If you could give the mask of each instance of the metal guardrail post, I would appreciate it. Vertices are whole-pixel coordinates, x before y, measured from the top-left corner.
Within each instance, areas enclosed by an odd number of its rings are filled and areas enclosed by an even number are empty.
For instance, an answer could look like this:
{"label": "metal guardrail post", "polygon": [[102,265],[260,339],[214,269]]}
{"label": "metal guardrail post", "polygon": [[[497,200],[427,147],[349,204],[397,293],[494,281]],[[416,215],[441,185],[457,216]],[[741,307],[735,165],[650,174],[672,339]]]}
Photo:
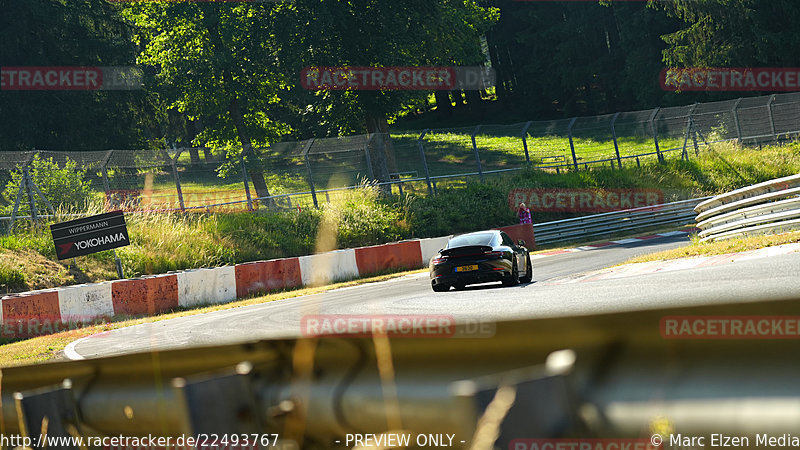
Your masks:
{"label": "metal guardrail post", "polygon": [[660,162],[664,162],[664,158],[660,150],[658,138],[658,134],[656,124],[656,118],[660,110],[660,106],[653,111],[649,121],[653,135],[654,143],[658,161]]}
{"label": "metal guardrail post", "polygon": [[568,135],[571,152],[573,158],[573,162],[575,171],[578,171],[578,164],[574,145],[572,131],[574,124],[578,118],[574,116],[571,120],[568,126]]}
{"label": "metal guardrail post", "polygon": [[434,191],[432,186],[431,179],[422,142],[425,136],[430,130],[426,128],[417,139],[418,146],[420,153],[421,161],[423,165],[427,185],[428,189],[430,195],[434,195]]}
{"label": "metal guardrail post", "polygon": [[525,155],[526,163],[530,165],[530,160],[528,147],[527,142],[527,134],[528,130],[532,124],[532,121],[530,121],[525,124],[523,128],[521,137],[522,137],[523,146]]}
{"label": "metal guardrail post", "polygon": [[772,135],[773,139],[777,139],[776,127],[775,126],[773,111],[772,105],[776,99],[776,94],[773,94],[768,101],[767,106],[769,118],[771,130]]}
{"label": "metal guardrail post", "polygon": [[248,208],[249,212],[253,210],[253,206],[252,199],[249,186],[249,178],[248,173],[246,168],[245,159],[247,148],[243,148],[243,150],[240,156],[240,162],[242,170],[242,174],[246,195]]}
{"label": "metal guardrail post", "polygon": [[314,183],[313,179],[313,175],[310,164],[308,153],[314,141],[313,137],[306,142],[302,151],[307,172],[309,184],[313,202],[315,208],[318,208],[318,202]]}
{"label": "metal guardrail post", "polygon": [[736,101],[732,109],[732,113],[737,134],[737,138],[741,143],[742,137],[742,132],[739,120],[737,111],[738,107],[742,100],[742,98],[736,99]]}
{"label": "metal guardrail post", "polygon": [[175,156],[170,159],[178,196],[181,211],[186,212],[184,200],[181,187],[179,174],[177,168],[177,161],[180,155],[184,149],[177,149]]}
{"label": "metal guardrail post", "polygon": [[[617,119],[621,112],[617,112],[613,117],[610,124],[612,135],[618,166],[619,169],[622,169],[622,166],[620,154],[617,137],[615,129],[615,123]],[[613,163],[612,166],[613,169]]]}
{"label": "metal guardrail post", "polygon": [[476,136],[480,129],[482,125],[477,125],[471,136],[471,139],[476,161],[477,168],[481,182],[483,182],[484,178],[482,168],[479,151],[477,147],[476,140]]}

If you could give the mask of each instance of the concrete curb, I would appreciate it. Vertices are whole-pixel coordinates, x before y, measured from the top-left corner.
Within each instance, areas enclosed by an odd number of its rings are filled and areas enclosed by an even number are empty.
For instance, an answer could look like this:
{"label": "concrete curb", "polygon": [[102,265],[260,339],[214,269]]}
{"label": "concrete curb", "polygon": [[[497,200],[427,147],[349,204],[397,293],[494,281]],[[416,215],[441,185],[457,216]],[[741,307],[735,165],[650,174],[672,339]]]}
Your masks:
{"label": "concrete curb", "polygon": [[121,314],[136,315],[155,315],[175,308],[226,303],[266,291],[304,286],[316,286],[398,269],[414,269],[426,266],[430,258],[447,243],[448,237],[413,240],[360,248],[339,250],[301,257],[252,262],[222,267],[194,269],[159,275],[91,284],[85,284],[7,295],[0,298],[0,322],[7,336],[36,336],[50,330],[57,331],[52,324],[67,323],[87,323],[100,318]]}

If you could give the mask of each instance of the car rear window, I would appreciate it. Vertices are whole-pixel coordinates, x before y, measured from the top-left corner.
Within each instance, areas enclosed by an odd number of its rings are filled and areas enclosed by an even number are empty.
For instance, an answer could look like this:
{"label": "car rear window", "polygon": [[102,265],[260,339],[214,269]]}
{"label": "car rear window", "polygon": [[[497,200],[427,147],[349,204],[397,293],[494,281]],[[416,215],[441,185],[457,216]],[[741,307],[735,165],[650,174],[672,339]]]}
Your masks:
{"label": "car rear window", "polygon": [[472,234],[457,236],[451,239],[448,243],[447,248],[477,245],[490,245],[495,236],[495,233],[479,233],[475,234]]}

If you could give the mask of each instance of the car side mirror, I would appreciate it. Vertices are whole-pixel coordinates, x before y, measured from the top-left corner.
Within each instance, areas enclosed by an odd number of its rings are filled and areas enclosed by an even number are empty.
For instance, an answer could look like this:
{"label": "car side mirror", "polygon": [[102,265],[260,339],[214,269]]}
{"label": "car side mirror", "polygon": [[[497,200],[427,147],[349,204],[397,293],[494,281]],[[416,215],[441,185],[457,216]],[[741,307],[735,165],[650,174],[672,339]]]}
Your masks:
{"label": "car side mirror", "polygon": [[524,240],[520,239],[518,242],[518,246],[524,247],[526,244]]}

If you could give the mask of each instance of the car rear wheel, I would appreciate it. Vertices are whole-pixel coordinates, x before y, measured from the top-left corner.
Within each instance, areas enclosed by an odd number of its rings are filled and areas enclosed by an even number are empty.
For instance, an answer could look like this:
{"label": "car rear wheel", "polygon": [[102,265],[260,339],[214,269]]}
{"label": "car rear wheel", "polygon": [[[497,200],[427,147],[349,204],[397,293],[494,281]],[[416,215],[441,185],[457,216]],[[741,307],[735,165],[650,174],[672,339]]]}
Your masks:
{"label": "car rear wheel", "polygon": [[445,284],[432,284],[432,288],[434,292],[445,292],[449,290],[449,286]]}
{"label": "car rear wheel", "polygon": [[519,280],[523,283],[529,283],[532,281],[533,275],[533,269],[531,263],[530,256],[528,255],[526,259],[526,273],[524,277]]}
{"label": "car rear wheel", "polygon": [[511,273],[504,277],[502,282],[504,286],[515,286],[519,283],[519,279],[517,265],[515,260],[512,264],[512,268]]}

